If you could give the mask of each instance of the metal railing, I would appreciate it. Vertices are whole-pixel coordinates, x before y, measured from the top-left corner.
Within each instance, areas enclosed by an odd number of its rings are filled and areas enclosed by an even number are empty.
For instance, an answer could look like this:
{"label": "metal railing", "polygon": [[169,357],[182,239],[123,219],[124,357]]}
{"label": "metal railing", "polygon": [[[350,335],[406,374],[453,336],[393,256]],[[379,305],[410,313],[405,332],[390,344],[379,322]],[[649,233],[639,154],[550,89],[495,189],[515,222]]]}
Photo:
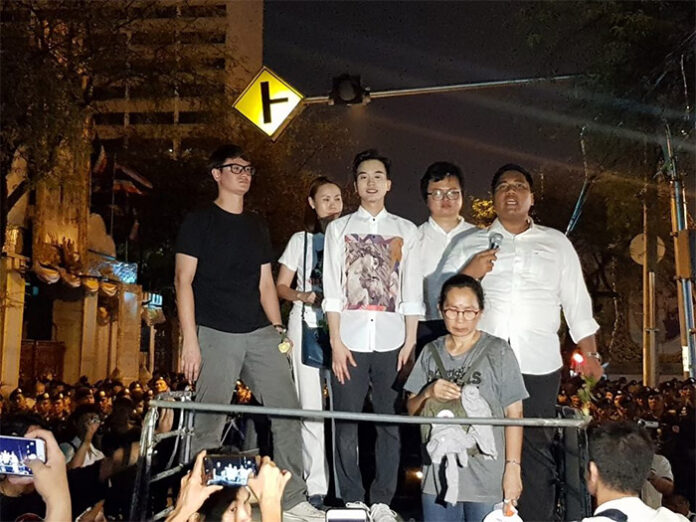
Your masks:
{"label": "metal railing", "polygon": [[[198,411],[213,413],[258,414],[279,417],[343,420],[348,421],[399,424],[441,424],[466,425],[519,426],[530,428],[553,428],[567,430],[574,430],[579,434],[584,433],[589,425],[591,418],[558,419],[536,418],[511,419],[503,418],[468,418],[428,417],[335,411],[291,409],[233,404],[193,403],[193,392],[186,392],[170,392],[158,395],[156,399],[150,401],[148,411],[144,419],[140,442],[140,452],[134,492],[131,505],[130,520],[135,521],[147,520],[149,494],[151,484],[172,476],[182,471],[191,460],[191,438],[194,434],[193,425],[194,413]],[[152,460],[155,453],[155,447],[160,441],[177,436],[177,441],[169,462],[164,470],[152,475]],[[179,418],[178,427],[166,433],[155,433],[160,408],[178,410],[182,412]],[[169,507],[153,515],[150,520],[164,519],[173,508]],[[178,464],[172,468],[173,460],[178,456]],[[579,475],[578,480],[583,483],[584,478]],[[586,499],[589,507],[589,496],[583,495]],[[577,438],[587,440],[583,435]],[[577,472],[581,474],[585,471],[581,469]],[[585,503],[582,499],[583,511]]]}

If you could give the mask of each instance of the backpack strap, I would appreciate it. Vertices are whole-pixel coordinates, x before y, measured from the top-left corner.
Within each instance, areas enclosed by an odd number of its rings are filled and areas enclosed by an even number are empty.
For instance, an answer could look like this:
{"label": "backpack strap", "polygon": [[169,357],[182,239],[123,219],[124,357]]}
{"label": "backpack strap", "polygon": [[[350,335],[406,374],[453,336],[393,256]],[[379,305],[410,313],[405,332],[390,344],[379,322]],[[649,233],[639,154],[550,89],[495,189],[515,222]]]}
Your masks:
{"label": "backpack strap", "polygon": [[596,518],[601,516],[609,519],[615,522],[627,522],[628,518],[626,514],[621,511],[617,509],[607,509],[594,515]]}

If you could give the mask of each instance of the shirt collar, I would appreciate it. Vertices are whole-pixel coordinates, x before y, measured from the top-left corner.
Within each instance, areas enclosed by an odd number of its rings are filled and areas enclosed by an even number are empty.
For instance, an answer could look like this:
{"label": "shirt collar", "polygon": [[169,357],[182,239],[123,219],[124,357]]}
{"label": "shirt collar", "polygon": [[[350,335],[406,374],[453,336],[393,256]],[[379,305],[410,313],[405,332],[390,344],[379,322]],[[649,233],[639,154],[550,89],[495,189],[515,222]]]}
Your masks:
{"label": "shirt collar", "polygon": [[519,234],[513,234],[506,229],[499,220],[497,217],[489,227],[489,231],[493,231],[502,233],[505,237],[512,237],[523,234],[533,229],[535,226],[533,219],[529,216],[528,219],[529,227],[524,231]]}
{"label": "shirt collar", "polygon": [[449,232],[445,232],[443,228],[431,217],[428,218],[428,222],[431,227],[438,232],[447,235],[452,235],[460,231],[459,229],[462,228],[465,222],[462,216],[458,216],[458,222],[456,226],[451,230]]}
{"label": "shirt collar", "polygon": [[619,509],[622,507],[627,508],[626,503],[633,504],[644,504],[639,497],[631,496],[622,497],[605,502],[597,507],[594,512],[594,516],[601,512],[608,509]]}
{"label": "shirt collar", "polygon": [[381,220],[389,214],[384,207],[375,217],[360,205],[355,213],[360,217],[364,219],[370,219]]}

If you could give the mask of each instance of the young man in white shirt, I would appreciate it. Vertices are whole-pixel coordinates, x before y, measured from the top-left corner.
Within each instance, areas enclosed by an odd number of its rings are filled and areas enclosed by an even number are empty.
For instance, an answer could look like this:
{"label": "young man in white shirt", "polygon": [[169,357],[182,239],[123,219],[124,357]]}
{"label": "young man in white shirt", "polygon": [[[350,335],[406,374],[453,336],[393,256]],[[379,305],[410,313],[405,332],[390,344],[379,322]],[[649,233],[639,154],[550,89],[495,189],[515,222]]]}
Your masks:
{"label": "young man in white shirt", "polygon": [[[326,229],[323,279],[324,293],[323,307],[328,320],[332,350],[332,380],[334,403],[336,410],[360,412],[370,387],[373,408],[376,413],[393,414],[399,395],[395,383],[398,373],[410,359],[415,346],[418,317],[423,314],[421,274],[416,250],[417,228],[413,223],[389,213],[385,210],[385,197],[391,186],[390,161],[372,149],[356,155],[353,165],[355,187],[360,199],[360,207],[356,212],[333,221]],[[399,429],[397,425],[376,424],[376,476],[370,488],[371,521],[395,521],[395,514],[388,508],[396,489],[400,457]],[[335,463],[340,497],[350,506],[367,508],[358,460],[357,422],[340,422],[336,423],[336,452]]]}
{"label": "young man in white shirt", "polygon": [[590,460],[586,476],[588,491],[596,498],[597,506],[592,517],[585,518],[582,522],[686,522],[687,518],[664,507],[655,509],[643,503],[639,497],[640,490],[650,471],[653,455],[653,444],[647,431],[633,422],[609,422],[595,429],[590,435],[589,448]]}
{"label": "young man in white shirt", "polygon": [[[489,228],[473,232],[454,242],[442,262],[442,280],[459,271],[481,280],[488,305],[484,311],[479,325],[480,329],[508,341],[517,356],[529,396],[523,403],[525,418],[554,418],[562,365],[558,333],[562,310],[572,338],[586,357],[580,372],[599,378],[603,372],[597,351],[594,335],[599,327],[593,317],[591,300],[585,284],[579,259],[570,241],[560,231],[535,224],[528,214],[534,202],[532,176],[519,165],[508,164],[497,170],[492,179],[493,204],[497,218]],[[552,520],[555,506],[555,464],[551,450],[553,430],[542,428],[526,428],[524,432],[522,475],[524,487],[519,507],[521,517],[525,520]],[[495,242],[499,248],[490,248]]]}
{"label": "young man in white shirt", "polygon": [[423,294],[425,305],[425,314],[418,326],[417,341],[417,349],[447,333],[438,309],[438,303],[441,287],[438,267],[441,263],[443,254],[455,236],[475,228],[472,224],[466,222],[460,214],[463,202],[464,179],[460,168],[452,163],[441,161],[430,164],[420,181],[420,191],[429,211],[429,219],[418,227],[418,249],[423,277]]}

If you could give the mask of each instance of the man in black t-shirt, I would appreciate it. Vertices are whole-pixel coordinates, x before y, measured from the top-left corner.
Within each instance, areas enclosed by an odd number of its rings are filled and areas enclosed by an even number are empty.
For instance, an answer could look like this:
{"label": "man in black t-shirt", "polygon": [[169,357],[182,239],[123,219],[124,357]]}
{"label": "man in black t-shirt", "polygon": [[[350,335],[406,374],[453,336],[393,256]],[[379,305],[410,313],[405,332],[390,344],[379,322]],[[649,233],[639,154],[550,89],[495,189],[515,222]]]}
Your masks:
{"label": "man in black t-shirt", "polygon": [[[240,147],[228,144],[214,151],[207,166],[218,187],[218,196],[212,205],[188,215],[181,227],[176,246],[176,273],[175,280],[178,313],[183,336],[182,365],[187,379],[196,382],[196,400],[200,402],[230,404],[238,377],[245,381],[259,400],[269,407],[299,408],[287,357],[277,348],[285,333],[271,270],[272,253],[267,228],[260,218],[243,211],[244,196],[248,192],[255,170]],[[324,520],[324,514],[312,507],[305,499],[306,488],[302,476],[300,421],[295,419],[273,418],[272,427],[275,463],[293,474],[283,496],[284,520]],[[193,450],[220,447],[225,415],[200,413],[195,416]]]}

